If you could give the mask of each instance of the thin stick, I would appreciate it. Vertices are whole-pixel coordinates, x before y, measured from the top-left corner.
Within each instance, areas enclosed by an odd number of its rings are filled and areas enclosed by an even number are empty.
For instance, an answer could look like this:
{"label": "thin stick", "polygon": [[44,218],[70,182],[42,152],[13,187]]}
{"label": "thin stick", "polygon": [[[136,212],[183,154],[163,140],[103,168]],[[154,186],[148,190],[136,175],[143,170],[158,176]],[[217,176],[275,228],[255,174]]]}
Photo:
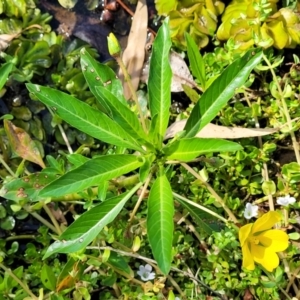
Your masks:
{"label": "thin stick", "polygon": [[226,224],[228,224],[228,220],[221,216],[215,212],[199,204],[189,200],[186,198],[174,192],[172,193],[175,196],[173,197],[180,199],[189,204],[196,207],[201,210],[206,212],[211,215],[219,219],[225,223]]}
{"label": "thin stick", "polygon": [[[57,124],[58,127],[64,141],[68,149],[68,152],[71,154],[73,154],[73,151],[71,147],[65,132],[62,126],[60,125],[62,124]],[[52,116],[53,118],[54,114],[53,111],[48,106],[48,109],[50,113]]]}
{"label": "thin stick", "polygon": [[210,193],[212,194],[215,199],[223,208],[226,212],[230,218],[234,223],[238,223],[238,221],[232,212],[227,206],[224,201],[215,191],[202,177],[201,175],[196,172],[189,166],[185,163],[181,163],[182,166],[189,172],[202,182]]}
{"label": "thin stick", "polygon": [[[263,177],[265,182],[269,181],[268,167],[266,163],[264,161],[263,165],[262,176]],[[274,211],[274,204],[273,197],[271,193],[268,193],[267,198],[268,196],[269,209],[272,211]],[[245,90],[244,95],[249,107],[251,108],[252,106],[248,97],[248,95],[246,91]],[[260,125],[257,117],[255,116],[254,115],[255,125],[256,128],[260,128]],[[258,137],[258,142],[261,150],[262,149],[263,149],[262,137]],[[258,102],[260,102],[260,98],[258,98]]]}
{"label": "thin stick", "polygon": [[[291,275],[289,263],[287,261],[285,257],[282,252],[279,252],[278,254],[280,258],[281,258],[284,265],[284,270],[287,275],[289,280],[292,281],[290,280],[294,277]],[[299,290],[297,286],[294,282],[293,280],[292,282],[292,286],[296,295],[297,299],[300,299],[298,298],[300,295]]]}
{"label": "thin stick", "polygon": [[289,290],[291,286],[292,285],[293,285],[296,278],[300,271],[300,267],[297,268],[297,269],[293,271],[292,275],[289,279],[289,282],[287,286],[285,291],[288,292],[289,292]]}
{"label": "thin stick", "polygon": [[12,177],[16,177],[15,173],[11,170],[11,169],[6,163],[4,160],[2,155],[0,155],[0,163],[2,163],[2,164],[5,168],[10,174]]}
{"label": "thin stick", "polygon": [[169,275],[167,275],[167,277],[168,279],[178,292],[181,296],[181,297],[185,297],[184,293],[183,292],[175,280]]}
{"label": "thin stick", "polygon": [[[104,246],[98,246],[100,247],[94,246],[89,246],[85,248],[87,249],[98,250],[109,250],[126,256],[135,258],[140,259],[148,263],[149,263],[157,265],[157,263],[155,260],[151,259],[148,258],[135,253],[127,252],[120,250],[112,248],[114,247]],[[215,291],[207,285],[191,274],[187,272],[171,266],[171,270],[180,273],[189,278],[195,281],[207,289],[213,294],[221,299],[228,299],[219,293]]]}
{"label": "thin stick", "polygon": [[56,229],[52,224],[42,217],[37,213],[36,212],[32,212],[28,207],[24,206],[23,208],[35,218],[38,220],[47,227],[57,234],[59,234]]}
{"label": "thin stick", "polygon": [[119,65],[123,73],[124,77],[124,79],[127,83],[133,99],[134,100],[137,107],[140,118],[140,121],[144,131],[147,133],[148,131],[145,122],[142,110],[137,97],[135,89],[133,87],[130,76],[125,65],[124,64],[122,59],[120,55],[114,57]]}
{"label": "thin stick", "polygon": [[17,235],[13,236],[10,236],[4,239],[7,241],[21,240],[24,239],[34,239],[37,237],[34,235]]}
{"label": "thin stick", "polygon": [[61,232],[62,233],[61,229],[56,219],[53,215],[51,211],[47,205],[48,204],[43,204],[43,207],[45,211],[51,220],[56,229],[56,230],[60,236]]}
{"label": "thin stick", "polygon": [[31,296],[31,298],[35,300],[39,300],[39,298],[35,296],[27,286],[10,270],[12,269],[10,269],[5,266],[0,262],[0,268],[2,268],[6,273],[7,271],[8,275],[12,277],[23,289],[27,294]]}
{"label": "thin stick", "polygon": [[134,207],[133,211],[130,216],[129,222],[129,226],[130,225],[143,199],[146,191],[149,185],[149,183],[152,177],[152,173],[150,173],[147,178],[141,192],[137,202],[136,203],[135,207]]}
{"label": "thin stick", "polygon": [[73,151],[70,144],[65,132],[63,128],[59,123],[58,125],[57,125],[61,133],[63,139],[66,144],[67,147],[70,154],[73,154]]}
{"label": "thin stick", "polygon": [[273,79],[277,86],[280,97],[281,104],[287,121],[290,132],[289,133],[291,137],[295,154],[296,158],[298,164],[300,164],[300,160],[299,145],[296,138],[295,134],[293,130],[293,127],[290,115],[285,101],[282,89],[272,66],[271,66],[270,62],[267,57],[263,54],[263,58],[270,69],[270,71],[273,77]]}

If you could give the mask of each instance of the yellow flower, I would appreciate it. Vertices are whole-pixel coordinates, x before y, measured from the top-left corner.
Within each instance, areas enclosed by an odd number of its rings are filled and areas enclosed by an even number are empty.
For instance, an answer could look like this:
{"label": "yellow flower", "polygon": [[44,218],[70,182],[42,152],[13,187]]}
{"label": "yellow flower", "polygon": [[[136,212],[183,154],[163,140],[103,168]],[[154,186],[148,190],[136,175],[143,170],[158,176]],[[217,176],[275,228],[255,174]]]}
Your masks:
{"label": "yellow flower", "polygon": [[271,228],[282,219],[277,212],[271,211],[254,221],[256,223],[250,223],[240,228],[239,233],[239,239],[241,244],[243,257],[243,267],[249,270],[254,270],[254,262],[261,264],[267,271],[272,272],[279,264],[279,259],[276,252],[284,251],[288,246],[288,236],[285,232]]}

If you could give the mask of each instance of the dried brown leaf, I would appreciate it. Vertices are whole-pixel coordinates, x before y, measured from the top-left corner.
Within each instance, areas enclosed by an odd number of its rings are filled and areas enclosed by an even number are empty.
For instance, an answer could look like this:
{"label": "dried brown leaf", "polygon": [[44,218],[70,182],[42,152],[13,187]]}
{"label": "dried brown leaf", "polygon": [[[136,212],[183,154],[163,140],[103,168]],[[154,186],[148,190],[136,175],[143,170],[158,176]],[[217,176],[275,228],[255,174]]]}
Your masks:
{"label": "dried brown leaf", "polygon": [[[133,19],[128,39],[127,46],[123,53],[122,58],[123,61],[131,78],[132,83],[134,90],[137,90],[139,83],[145,57],[145,48],[147,37],[148,16],[146,0],[139,0],[136,9]],[[126,99],[130,99],[131,93],[126,82],[122,73],[120,69],[119,76],[123,83],[124,95]]]}
{"label": "dried brown leaf", "polygon": [[[209,123],[196,135],[196,137],[203,138],[216,138],[233,139],[262,136],[274,133],[280,129],[268,128],[249,128],[231,127],[221,126]],[[182,120],[174,123],[168,128],[166,132],[165,139],[173,138],[175,135],[183,130],[187,120]]]}
{"label": "dried brown leaf", "polygon": [[29,29],[34,28],[42,29],[42,27],[41,26],[37,24],[35,24],[28,26],[28,27],[21,31],[12,33],[0,34],[0,51],[4,51],[9,45],[12,40],[16,38],[24,31]]}
{"label": "dried brown leaf", "polygon": [[20,35],[20,32],[16,33],[6,34],[1,34],[0,37],[0,51],[4,51],[9,45],[12,40]]}
{"label": "dried brown leaf", "polygon": [[173,51],[171,51],[169,59],[173,75],[172,79],[171,90],[173,92],[182,92],[183,90],[182,84],[184,84],[192,88],[196,87],[196,83],[195,83],[188,67],[183,58],[177,53]]}
{"label": "dried brown leaf", "polygon": [[43,161],[39,150],[35,143],[30,137],[22,128],[16,127],[13,123],[8,120],[4,120],[4,128],[12,149],[16,154],[26,160],[30,161],[39,165],[43,168],[45,168],[45,165]]}

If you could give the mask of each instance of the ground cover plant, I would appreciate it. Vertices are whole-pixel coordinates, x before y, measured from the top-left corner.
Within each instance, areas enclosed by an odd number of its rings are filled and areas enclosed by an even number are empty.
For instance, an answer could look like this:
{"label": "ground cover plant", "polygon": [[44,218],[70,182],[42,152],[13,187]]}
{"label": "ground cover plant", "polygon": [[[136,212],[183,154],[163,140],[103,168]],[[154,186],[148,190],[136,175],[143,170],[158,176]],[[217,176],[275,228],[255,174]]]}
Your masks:
{"label": "ground cover plant", "polygon": [[[95,50],[79,41],[65,40],[50,28],[50,14],[41,14],[34,1],[20,1],[19,5],[1,1],[4,18],[1,29],[2,37],[6,44],[1,46],[0,86],[2,96],[1,161],[0,246],[0,299],[266,299],[299,299],[299,212],[298,195],[300,162],[299,149],[299,59],[295,48],[299,42],[294,30],[299,23],[296,3],[275,3],[261,0],[253,2],[253,11],[246,10],[252,3],[244,1],[233,22],[227,23],[237,2],[226,6],[220,2],[207,1],[202,3],[156,1],[156,6],[159,14],[164,16],[151,48],[147,84],[135,89],[123,61],[121,47],[113,33],[107,37],[109,51],[122,70],[131,95],[129,101],[124,95],[122,82],[108,64],[99,62]],[[178,76],[170,59],[176,51],[184,56],[189,66],[190,77]],[[180,78],[181,95],[172,93],[174,77]],[[195,16],[208,21],[206,29],[195,22]],[[210,42],[211,50],[198,49]],[[174,99],[187,105],[178,104],[174,113]]]}

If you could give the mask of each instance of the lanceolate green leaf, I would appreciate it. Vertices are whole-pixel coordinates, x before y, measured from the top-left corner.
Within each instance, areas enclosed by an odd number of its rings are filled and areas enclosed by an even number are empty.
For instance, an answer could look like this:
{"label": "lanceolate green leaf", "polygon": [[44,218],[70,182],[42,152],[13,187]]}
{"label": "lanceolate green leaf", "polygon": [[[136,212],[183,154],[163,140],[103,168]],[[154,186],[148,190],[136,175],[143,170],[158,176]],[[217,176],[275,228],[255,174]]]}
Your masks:
{"label": "lanceolate green leaf", "polygon": [[11,63],[6,63],[2,65],[0,69],[0,90],[2,89],[6,82],[8,78],[7,78],[10,73],[11,72],[14,65]]}
{"label": "lanceolate green leaf", "polygon": [[157,262],[160,269],[165,275],[169,272],[171,266],[172,256],[172,246],[174,225],[173,223],[174,207],[172,191],[169,181],[165,175],[160,175],[155,181],[150,191],[148,202],[147,228],[149,241],[154,257]]}
{"label": "lanceolate green leaf", "polygon": [[225,140],[219,139],[207,138],[185,138],[171,144],[171,145],[164,150],[168,160],[178,160],[186,162],[192,160],[202,154],[216,152],[228,152],[233,151],[242,150],[242,146],[237,143]]}
{"label": "lanceolate green leaf", "polygon": [[150,62],[150,66],[148,83],[149,101],[150,112],[152,118],[157,115],[155,130],[156,131],[153,136],[159,135],[160,141],[160,145],[162,141],[168,124],[169,118],[169,110],[171,103],[171,99],[170,90],[172,74],[171,68],[169,62],[169,53],[171,45],[170,34],[167,21],[165,21],[159,30],[155,40],[153,44],[153,50]]}
{"label": "lanceolate green leaf", "polygon": [[185,32],[185,36],[187,44],[187,52],[192,73],[197,79],[200,83],[204,91],[206,86],[206,83],[205,66],[204,61],[199,51],[199,47],[197,46],[195,42],[187,32]]}
{"label": "lanceolate green leaf", "polygon": [[143,159],[135,155],[108,155],[95,158],[88,161],[79,167],[65,174],[42,189],[39,194],[40,197],[59,197],[68,194],[79,192],[89,187],[98,185],[103,181],[109,180],[129,172],[138,168],[143,163]]}
{"label": "lanceolate green leaf", "polygon": [[107,200],[94,207],[88,211],[83,214],[70,225],[63,233],[60,237],[60,240],[53,243],[47,250],[44,256],[44,259],[55,253],[71,253],[80,250],[84,248],[93,241],[103,228],[105,226],[109,223],[113,221],[125,204],[132,196],[138,189],[143,183],[140,183],[127,193],[124,193],[116,197]]}
{"label": "lanceolate green leaf", "polygon": [[225,70],[211,85],[204,93],[199,100],[193,109],[184,129],[186,132],[186,137],[193,137],[206,125],[215,117],[224,106],[233,96],[236,88],[240,87],[247,79],[253,68],[258,64],[262,57],[262,52],[257,50],[251,50],[242,57],[238,59],[228,66]]}
{"label": "lanceolate green leaf", "polygon": [[77,99],[72,96],[57,90],[32,84],[26,84],[28,90],[36,96],[40,101],[49,106],[64,120],[74,127],[86,133],[95,138],[111,144],[132,149],[139,151],[144,152],[135,139],[128,134],[122,127],[103,113],[91,107],[85,103]]}
{"label": "lanceolate green leaf", "polygon": [[103,103],[107,106],[110,112],[110,117],[115,121],[134,138],[144,141],[147,139],[147,135],[143,130],[136,114],[132,111],[130,109],[127,105],[123,105],[111,92],[104,87],[96,87],[97,99]]}
{"label": "lanceolate green leaf", "polygon": [[84,76],[87,82],[92,93],[97,97],[96,92],[96,87],[101,86],[105,86],[105,88],[111,91],[117,98],[119,102],[126,104],[126,101],[123,95],[123,88],[120,80],[116,79],[116,75],[114,71],[106,65],[102,64],[97,61],[90,55],[86,49],[82,49],[80,53],[81,57],[81,65]]}

